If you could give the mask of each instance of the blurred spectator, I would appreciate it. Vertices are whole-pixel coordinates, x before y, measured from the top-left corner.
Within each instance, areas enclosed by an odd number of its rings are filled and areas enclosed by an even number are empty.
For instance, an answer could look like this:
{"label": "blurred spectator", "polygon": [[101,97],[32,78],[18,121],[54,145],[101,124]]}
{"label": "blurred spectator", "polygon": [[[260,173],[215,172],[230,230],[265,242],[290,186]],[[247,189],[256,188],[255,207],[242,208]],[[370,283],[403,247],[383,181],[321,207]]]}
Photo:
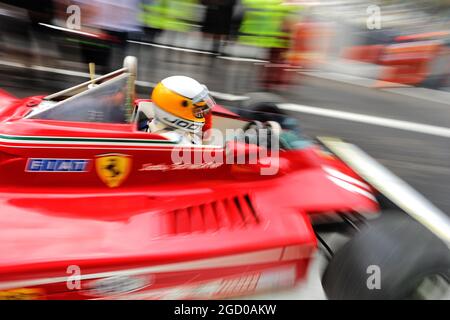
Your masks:
{"label": "blurred spectator", "polygon": [[153,17],[152,11],[152,7],[156,0],[142,0],[140,4],[140,8],[141,10],[139,16],[139,20],[141,21],[145,37],[143,39],[150,42],[154,42],[156,37],[162,32],[161,26],[154,23],[158,17]]}
{"label": "blurred spectator", "polygon": [[141,6],[143,11],[141,15],[142,20],[145,26],[157,30],[163,30],[183,32],[190,31],[195,20],[195,5],[198,0],[144,0]]}
{"label": "blurred spectator", "polygon": [[288,20],[290,14],[296,10],[296,6],[284,5],[282,0],[242,0],[245,12],[242,24],[240,30],[240,34],[239,41],[244,44],[252,46],[257,46],[267,48],[287,48],[289,40]]}
{"label": "blurred spectator", "polygon": [[[37,58],[37,53],[34,49],[33,45],[42,46],[40,49],[44,49],[43,44],[48,44],[51,40],[49,36],[48,31],[45,27],[43,27],[38,23],[49,23],[52,21],[54,13],[53,2],[52,0],[38,0],[34,1],[18,0],[8,0],[2,2],[15,8],[25,10],[26,15],[19,18],[19,16],[15,17],[11,16],[9,21],[6,25],[2,26],[2,32],[7,32],[13,37],[7,40],[16,43],[15,49],[19,49],[14,53],[20,56],[26,57],[25,60],[31,62],[30,58]],[[24,42],[25,46],[19,45]],[[33,42],[35,38],[38,42]]]}
{"label": "blurred spectator", "polygon": [[4,0],[0,2],[10,5],[27,10],[30,22],[33,26],[37,26],[39,22],[48,23],[52,22],[54,11],[53,0],[35,0],[31,1],[27,0]]}
{"label": "blurred spectator", "polygon": [[212,36],[212,52],[216,54],[222,54],[223,40],[228,40],[231,32],[232,19],[233,15],[233,10],[237,0],[202,0],[201,3],[206,6],[206,12],[203,24],[202,31],[206,34]]}
{"label": "blurred spectator", "polygon": [[285,84],[287,80],[285,70],[288,66],[286,63],[286,57],[290,43],[290,38],[292,30],[292,26],[295,19],[293,13],[298,10],[298,7],[291,5],[284,5],[281,0],[243,0],[245,11],[243,21],[240,30],[239,42],[246,45],[262,47],[268,49],[268,57],[269,63],[265,64],[261,78],[262,84],[267,90]]}
{"label": "blurred spectator", "polygon": [[[59,1],[59,17],[68,17],[66,10],[69,5],[78,5],[81,9],[81,31],[87,33],[86,35],[78,34],[71,34],[67,40],[78,43],[82,57],[84,63],[94,62],[98,65],[101,72],[105,72],[111,69],[115,69],[126,54],[126,50],[128,33],[141,31],[138,20],[139,0],[88,0],[64,1]],[[118,62],[114,64],[113,57],[114,51],[116,56]]]}
{"label": "blurred spectator", "polygon": [[239,34],[239,30],[241,26],[244,17],[245,9],[243,3],[242,5],[243,0],[236,0],[236,3],[233,10],[233,13],[231,21],[230,32],[230,39],[233,40],[237,40]]}

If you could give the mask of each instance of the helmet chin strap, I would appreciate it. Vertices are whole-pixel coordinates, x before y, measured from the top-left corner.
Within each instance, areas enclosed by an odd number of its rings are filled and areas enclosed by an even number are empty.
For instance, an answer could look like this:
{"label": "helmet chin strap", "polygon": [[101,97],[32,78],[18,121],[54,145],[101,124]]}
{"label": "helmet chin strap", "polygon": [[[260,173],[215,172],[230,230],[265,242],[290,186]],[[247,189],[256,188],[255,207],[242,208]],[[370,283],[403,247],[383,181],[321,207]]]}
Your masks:
{"label": "helmet chin strap", "polygon": [[154,111],[155,109],[155,119],[174,129],[178,129],[193,133],[200,133],[202,128],[204,124],[203,122],[196,122],[179,118],[155,106]]}

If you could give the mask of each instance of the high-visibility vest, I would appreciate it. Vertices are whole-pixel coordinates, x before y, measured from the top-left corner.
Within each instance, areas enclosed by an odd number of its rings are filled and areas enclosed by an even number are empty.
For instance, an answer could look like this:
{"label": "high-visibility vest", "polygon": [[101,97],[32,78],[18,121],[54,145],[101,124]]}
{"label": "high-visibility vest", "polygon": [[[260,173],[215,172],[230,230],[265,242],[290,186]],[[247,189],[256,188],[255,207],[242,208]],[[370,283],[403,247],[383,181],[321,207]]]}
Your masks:
{"label": "high-visibility vest", "polygon": [[285,48],[289,46],[289,38],[290,34],[282,29],[286,18],[300,7],[283,5],[280,0],[241,0],[245,10],[243,19],[239,32],[240,30],[239,42],[243,44],[254,46],[272,48]]}
{"label": "high-visibility vest", "polygon": [[196,8],[197,0],[155,0],[150,3],[141,5],[142,11],[140,17],[141,22],[146,26],[157,29],[184,32],[190,31],[195,21],[197,6]]}

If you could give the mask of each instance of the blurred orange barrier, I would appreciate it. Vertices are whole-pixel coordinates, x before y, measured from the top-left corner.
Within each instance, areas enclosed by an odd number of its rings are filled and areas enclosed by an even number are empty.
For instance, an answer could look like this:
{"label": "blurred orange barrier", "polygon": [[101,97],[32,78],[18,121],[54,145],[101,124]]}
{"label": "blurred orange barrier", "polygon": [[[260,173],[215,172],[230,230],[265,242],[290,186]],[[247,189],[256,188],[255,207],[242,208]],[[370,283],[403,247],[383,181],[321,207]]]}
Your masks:
{"label": "blurred orange barrier", "polygon": [[355,46],[344,49],[342,55],[345,59],[355,60],[370,63],[378,63],[383,53],[385,46],[383,45],[367,45],[365,46]]}
{"label": "blurred orange barrier", "polygon": [[311,68],[318,64],[322,63],[326,57],[332,35],[332,31],[329,25],[325,23],[315,22],[302,22],[296,24],[293,29],[291,41],[291,48],[287,58],[290,65],[299,66],[306,68]]}
{"label": "blurred orange barrier", "polygon": [[378,80],[411,85],[417,85],[424,81],[431,74],[430,69],[431,62],[435,59],[440,51],[442,44],[440,41],[416,41],[418,42],[413,42],[398,44],[394,44],[386,46],[379,62],[381,65],[390,67],[383,72]]}
{"label": "blurred orange barrier", "polygon": [[432,31],[434,32],[429,32],[417,34],[401,36],[396,37],[395,40],[398,41],[424,40],[428,40],[432,38],[441,37],[445,37],[450,35],[450,31]]}

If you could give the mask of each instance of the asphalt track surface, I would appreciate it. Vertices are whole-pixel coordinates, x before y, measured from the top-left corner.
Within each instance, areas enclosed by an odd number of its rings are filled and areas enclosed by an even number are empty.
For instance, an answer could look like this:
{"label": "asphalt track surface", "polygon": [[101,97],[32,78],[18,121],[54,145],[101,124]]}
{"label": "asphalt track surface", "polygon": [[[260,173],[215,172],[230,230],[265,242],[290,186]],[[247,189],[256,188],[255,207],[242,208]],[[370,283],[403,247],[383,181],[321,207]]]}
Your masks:
{"label": "asphalt track surface", "polygon": [[[293,116],[299,119],[303,130],[309,136],[323,135],[340,137],[357,145],[415,188],[445,213],[450,214],[450,138],[431,134],[426,132],[417,132],[389,127],[341,119],[333,117],[300,112],[290,111]],[[335,110],[390,119],[400,120],[446,128],[450,128],[450,105],[436,103],[386,92],[306,77],[297,76],[294,87],[283,93],[285,102],[330,110]],[[51,76],[38,73],[31,74],[24,70],[6,69],[0,78],[0,88],[20,97],[50,93],[80,82],[84,79],[59,76]],[[295,289],[277,294],[263,295],[257,298],[288,298],[319,299],[323,298],[318,275],[322,265],[320,257],[315,263],[307,282]],[[210,89],[222,92],[220,84],[214,83]]]}

